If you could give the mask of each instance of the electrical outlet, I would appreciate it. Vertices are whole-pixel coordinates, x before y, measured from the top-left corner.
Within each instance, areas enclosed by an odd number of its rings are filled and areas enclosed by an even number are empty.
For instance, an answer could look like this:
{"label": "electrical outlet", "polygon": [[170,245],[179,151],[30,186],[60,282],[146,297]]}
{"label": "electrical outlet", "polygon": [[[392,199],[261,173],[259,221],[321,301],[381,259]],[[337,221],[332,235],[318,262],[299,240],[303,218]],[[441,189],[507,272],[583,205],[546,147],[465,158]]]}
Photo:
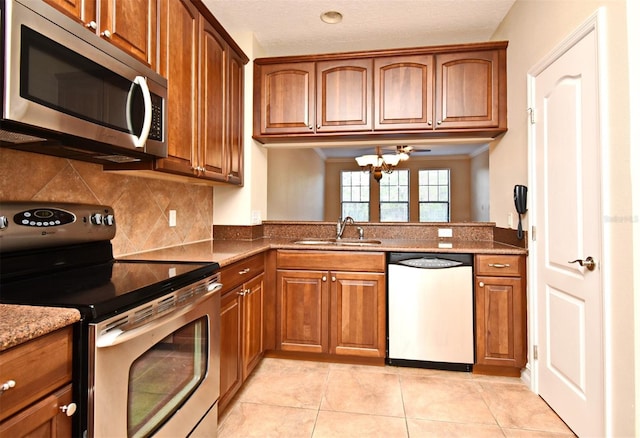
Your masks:
{"label": "electrical outlet", "polygon": [[175,227],[177,223],[176,210],[170,210],[169,213],[169,226],[171,227]]}
{"label": "electrical outlet", "polygon": [[261,219],[261,211],[259,210],[253,210],[251,213],[251,221],[252,225],[258,225],[262,222]]}
{"label": "electrical outlet", "polygon": [[451,238],[453,234],[451,228],[439,228],[438,231],[438,237],[441,238]]}
{"label": "electrical outlet", "polygon": [[508,213],[507,223],[509,228],[513,228],[514,223],[513,220],[513,213]]}

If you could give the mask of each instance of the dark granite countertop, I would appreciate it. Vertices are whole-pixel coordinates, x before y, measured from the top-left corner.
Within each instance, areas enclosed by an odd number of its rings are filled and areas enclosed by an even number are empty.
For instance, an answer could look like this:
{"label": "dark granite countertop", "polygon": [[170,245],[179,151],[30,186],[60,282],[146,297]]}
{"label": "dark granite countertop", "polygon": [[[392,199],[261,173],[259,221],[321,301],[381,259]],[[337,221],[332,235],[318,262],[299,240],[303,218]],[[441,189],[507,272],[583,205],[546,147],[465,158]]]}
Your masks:
{"label": "dark granite countertop", "polygon": [[72,324],[80,320],[80,315],[79,311],[74,309],[18,305],[0,304],[0,352],[7,349]]}
{"label": "dark granite countertop", "polygon": [[[215,240],[199,242],[156,250],[142,253],[130,254],[118,258],[126,259],[188,261],[217,261],[222,267],[258,253],[271,249],[324,250],[347,251],[410,252],[427,252],[487,254],[504,254],[527,255],[527,249],[493,241],[463,240],[420,240],[398,239],[379,239],[380,244],[361,246],[333,244],[298,244],[294,242],[301,239],[278,238],[262,238],[254,240]],[[313,235],[304,239],[314,239]]]}

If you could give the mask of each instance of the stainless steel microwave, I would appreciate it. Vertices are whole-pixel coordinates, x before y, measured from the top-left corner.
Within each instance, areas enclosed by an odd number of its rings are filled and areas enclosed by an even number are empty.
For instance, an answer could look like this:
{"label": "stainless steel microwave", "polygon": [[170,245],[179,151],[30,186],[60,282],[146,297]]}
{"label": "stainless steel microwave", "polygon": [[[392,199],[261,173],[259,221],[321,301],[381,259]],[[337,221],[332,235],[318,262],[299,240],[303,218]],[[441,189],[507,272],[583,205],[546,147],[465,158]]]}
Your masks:
{"label": "stainless steel microwave", "polygon": [[144,161],[167,156],[166,127],[167,81],[147,66],[87,30],[81,25],[42,1],[26,0],[0,0],[3,67],[2,71],[3,95],[2,116],[0,120],[0,146],[101,163]]}

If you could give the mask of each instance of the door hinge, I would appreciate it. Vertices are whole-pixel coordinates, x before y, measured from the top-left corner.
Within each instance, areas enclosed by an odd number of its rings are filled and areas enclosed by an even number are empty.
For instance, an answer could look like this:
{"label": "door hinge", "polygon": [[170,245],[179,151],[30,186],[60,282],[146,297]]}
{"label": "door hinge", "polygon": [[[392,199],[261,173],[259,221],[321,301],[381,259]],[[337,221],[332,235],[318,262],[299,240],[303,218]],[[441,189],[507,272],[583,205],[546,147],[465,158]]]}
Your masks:
{"label": "door hinge", "polygon": [[532,241],[536,241],[536,228],[535,226],[531,226],[531,239]]}
{"label": "door hinge", "polygon": [[535,345],[533,347],[533,358],[534,360],[538,360],[538,347],[539,346]]}
{"label": "door hinge", "polygon": [[527,110],[529,114],[529,120],[532,125],[536,123],[535,118],[535,109],[530,107]]}

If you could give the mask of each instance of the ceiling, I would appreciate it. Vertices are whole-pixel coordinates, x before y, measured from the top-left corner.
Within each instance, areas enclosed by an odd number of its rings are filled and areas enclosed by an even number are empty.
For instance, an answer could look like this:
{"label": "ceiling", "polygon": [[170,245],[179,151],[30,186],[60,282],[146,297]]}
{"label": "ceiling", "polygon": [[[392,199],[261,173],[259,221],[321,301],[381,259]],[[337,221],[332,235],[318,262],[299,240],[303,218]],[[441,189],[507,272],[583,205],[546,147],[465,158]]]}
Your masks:
{"label": "ceiling", "polygon": [[[251,32],[263,50],[264,56],[282,56],[424,46],[485,41],[489,40],[515,0],[202,0],[218,20],[230,33]],[[450,144],[422,144],[418,142],[414,144],[414,150],[429,149],[433,155],[447,155],[453,153],[471,153],[478,145],[465,145],[464,152],[459,146]],[[363,150],[325,147],[322,152],[328,158],[366,153],[371,153]],[[332,10],[340,12],[343,16],[342,22],[335,24],[327,24],[321,21],[320,14]]]}

